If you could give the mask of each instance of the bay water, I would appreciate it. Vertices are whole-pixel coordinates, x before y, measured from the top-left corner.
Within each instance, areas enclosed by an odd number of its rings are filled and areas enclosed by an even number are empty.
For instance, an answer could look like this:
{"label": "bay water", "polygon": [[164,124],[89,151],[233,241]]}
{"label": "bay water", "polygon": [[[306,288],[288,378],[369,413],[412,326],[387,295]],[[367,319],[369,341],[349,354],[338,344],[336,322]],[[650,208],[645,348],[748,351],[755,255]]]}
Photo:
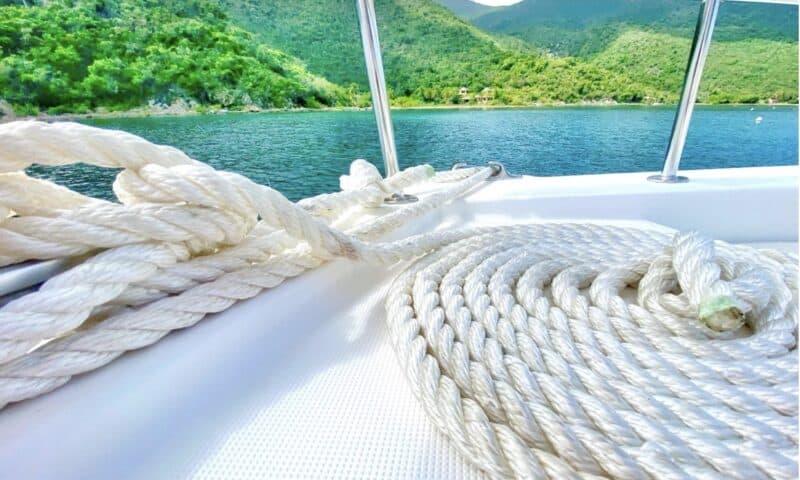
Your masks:
{"label": "bay water", "polygon": [[[491,160],[502,162],[511,173],[543,176],[656,171],[661,168],[674,116],[674,107],[619,106],[611,107],[565,107],[518,109],[459,109],[395,110],[393,117],[401,168],[428,163],[437,169],[448,169],[457,161],[480,166]],[[272,186],[293,200],[339,189],[338,180],[355,158],[364,158],[383,169],[373,112],[369,111],[306,111],[302,112],[237,113],[175,117],[149,117],[80,120],[85,124],[131,132],[156,143],[171,145],[216,168],[241,173],[256,182]],[[698,107],[692,120],[681,170],[798,164],[798,108],[762,106]],[[111,184],[117,171],[82,165],[55,168],[33,167],[28,172],[98,198],[113,199]]]}

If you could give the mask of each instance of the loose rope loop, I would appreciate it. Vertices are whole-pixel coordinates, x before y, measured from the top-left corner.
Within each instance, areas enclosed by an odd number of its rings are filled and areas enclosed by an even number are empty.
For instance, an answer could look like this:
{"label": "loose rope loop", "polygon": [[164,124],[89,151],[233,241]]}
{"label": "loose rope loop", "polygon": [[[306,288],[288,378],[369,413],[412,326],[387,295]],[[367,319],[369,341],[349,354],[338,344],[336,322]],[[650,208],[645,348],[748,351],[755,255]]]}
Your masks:
{"label": "loose rope loop", "polygon": [[[45,393],[67,382],[73,375],[99,368],[126,351],[150,345],[174,329],[190,327],[207,314],[217,312],[330,259],[341,256],[381,263],[393,263],[420,253],[426,244],[402,251],[365,241],[471,190],[492,173],[489,168],[475,169],[461,176],[431,177],[431,167],[414,167],[383,181],[374,166],[362,161],[355,161],[344,192],[308,199],[298,207],[277,192],[233,173],[216,171],[173,148],[154,145],[130,134],[67,123],[16,122],[0,126],[0,173],[0,198],[0,210],[11,214],[0,219],[0,265],[27,260],[100,253],[45,283],[39,290],[0,307],[0,406]],[[63,165],[83,161],[101,166],[122,168],[113,185],[121,204],[88,198],[48,182],[32,179],[19,170],[35,163]],[[328,226],[346,215],[375,206],[375,195],[431,180],[448,182],[439,191],[408,207],[367,215],[350,234]]]}

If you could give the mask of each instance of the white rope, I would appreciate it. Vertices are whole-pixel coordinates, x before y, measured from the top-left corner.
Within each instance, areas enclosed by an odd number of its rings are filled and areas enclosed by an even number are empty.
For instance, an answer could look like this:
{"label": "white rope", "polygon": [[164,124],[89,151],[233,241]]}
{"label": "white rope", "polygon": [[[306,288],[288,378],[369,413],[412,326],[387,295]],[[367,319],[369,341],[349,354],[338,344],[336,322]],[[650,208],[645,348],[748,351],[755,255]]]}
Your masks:
{"label": "white rope", "polygon": [[[341,193],[308,199],[301,209],[278,193],[235,174],[219,172],[192,160],[172,148],[155,146],[133,135],[66,123],[20,122],[0,125],[0,172],[0,204],[15,214],[0,220],[0,257],[10,262],[82,254],[102,248],[110,248],[48,281],[38,290],[0,308],[0,406],[44,393],[68,381],[70,377],[102,366],[128,350],[152,344],[173,329],[189,327],[209,313],[217,312],[337,255],[389,264],[415,254],[363,242],[451,199],[480,184],[492,172],[485,168],[443,179],[462,180],[411,205],[360,223],[352,236],[330,228],[324,222],[333,221],[357,207],[373,207],[375,192],[385,193],[429,179],[433,171],[430,167],[413,167],[383,182],[375,167],[363,161],[354,162],[350,178],[359,185]],[[49,165],[64,165],[82,160],[103,166],[124,167],[113,187],[123,204],[97,201],[11,170],[28,166],[34,160]],[[153,163],[148,163],[128,148],[141,148]],[[45,198],[23,198],[26,192],[36,192]],[[63,199],[65,207],[46,196],[52,193],[54,199]],[[307,212],[319,213],[321,220]]]}
{"label": "white rope", "polygon": [[[695,234],[677,234],[674,238],[652,231],[593,225],[540,224],[481,231],[424,257],[394,282],[386,307],[394,345],[416,395],[440,430],[446,433],[466,458],[493,476],[525,478],[573,478],[597,476],[619,478],[797,478],[797,257],[712,242]],[[748,325],[739,329],[742,316]]]}
{"label": "white rope", "polygon": [[[434,422],[468,459],[492,476],[527,478],[792,478],[797,476],[797,258],[790,255],[715,242],[700,236],[586,224],[540,224],[435,232],[381,244],[370,240],[478,186],[492,173],[485,168],[442,173],[431,179],[443,185],[417,203],[389,210],[380,204],[391,193],[432,178],[430,167],[415,167],[385,181],[370,164],[358,160],[341,180],[343,191],[292,203],[275,191],[234,174],[214,170],[169,147],[156,146],[132,135],[61,123],[16,122],[0,126],[0,174],[0,228],[0,263],[78,255],[94,255],[73,269],[49,280],[37,291],[0,307],[0,406],[42,394],[131,350],[152,344],[172,330],[185,327],[337,256],[386,265],[423,256],[396,280],[386,304],[391,337],[414,392]],[[123,169],[113,187],[121,203],[97,201],[27,176],[21,171],[33,162],[60,166],[79,161]]]}

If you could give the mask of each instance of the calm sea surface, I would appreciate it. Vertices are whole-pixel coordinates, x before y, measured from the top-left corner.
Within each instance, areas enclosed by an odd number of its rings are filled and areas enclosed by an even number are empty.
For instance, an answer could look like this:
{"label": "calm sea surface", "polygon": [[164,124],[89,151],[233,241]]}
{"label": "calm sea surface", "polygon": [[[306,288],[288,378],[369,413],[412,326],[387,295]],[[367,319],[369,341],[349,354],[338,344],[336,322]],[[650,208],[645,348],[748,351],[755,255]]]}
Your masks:
{"label": "calm sea surface", "polygon": [[[402,110],[393,114],[401,167],[427,163],[438,169],[448,169],[455,162],[482,164],[491,159],[503,162],[511,173],[546,176],[660,170],[674,114],[672,107],[567,107],[553,108],[489,110]],[[256,182],[273,186],[293,200],[338,189],[338,177],[347,171],[351,160],[364,158],[382,167],[373,112],[326,112],[237,114],[174,117],[85,120],[87,124],[132,132],[153,142],[175,146],[218,169],[240,172]],[[798,112],[791,107],[698,107],[691,127],[681,168],[689,169],[798,164]],[[34,167],[31,172],[92,196],[110,199],[114,171],[86,166],[51,168]]]}

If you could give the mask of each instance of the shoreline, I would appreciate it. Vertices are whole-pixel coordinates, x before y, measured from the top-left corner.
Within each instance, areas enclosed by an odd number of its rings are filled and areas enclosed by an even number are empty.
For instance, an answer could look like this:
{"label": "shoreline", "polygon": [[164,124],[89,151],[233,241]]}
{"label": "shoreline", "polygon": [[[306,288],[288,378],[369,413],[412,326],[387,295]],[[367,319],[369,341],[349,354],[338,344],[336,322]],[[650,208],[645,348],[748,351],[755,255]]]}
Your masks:
{"label": "shoreline", "polygon": [[[283,113],[332,112],[357,111],[371,111],[372,107],[362,107],[280,108],[233,110],[223,109],[209,109],[205,111],[198,111],[190,109],[184,109],[142,107],[129,110],[109,112],[69,113],[52,114],[42,113],[37,115],[19,116],[0,116],[0,123],[18,120],[31,120],[54,121],[85,119],[101,119],[196,116],[238,114]],[[576,103],[541,103],[526,105],[468,105],[462,104],[440,105],[392,106],[391,110],[397,111],[410,110],[484,110],[527,109],[572,108],[590,107],[595,108],[633,107],[650,108],[676,107],[678,104],[645,103],[592,102],[580,102]],[[711,107],[799,107],[798,103],[777,103],[773,104],[757,103],[739,103],[721,104],[697,103],[696,106]]]}

